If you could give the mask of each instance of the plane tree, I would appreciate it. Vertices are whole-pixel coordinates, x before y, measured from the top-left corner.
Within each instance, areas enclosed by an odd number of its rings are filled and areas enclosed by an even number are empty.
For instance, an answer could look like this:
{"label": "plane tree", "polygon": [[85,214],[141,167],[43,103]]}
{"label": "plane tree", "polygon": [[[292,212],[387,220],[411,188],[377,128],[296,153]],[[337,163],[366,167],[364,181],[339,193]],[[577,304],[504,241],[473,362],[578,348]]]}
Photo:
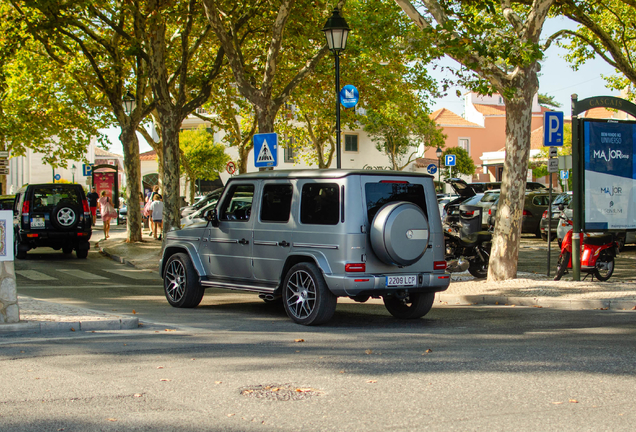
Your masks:
{"label": "plane tree", "polygon": [[[93,96],[94,102],[110,112],[121,131],[119,138],[123,145],[126,186],[128,193],[129,222],[127,226],[127,241],[141,241],[141,216],[137,199],[140,191],[140,173],[139,144],[136,132],[137,127],[154,107],[154,101],[147,98],[149,65],[147,57],[134,42],[139,40],[138,28],[131,18],[130,11],[118,4],[110,2],[74,3],[52,0],[35,0],[27,3],[14,1],[10,3],[25,24],[26,30],[40,45],[50,60],[63,69],[65,75],[83,89],[87,97]],[[132,90],[135,97],[136,107],[130,112],[125,112],[122,102],[124,95]]]}
{"label": "plane tree", "polygon": [[541,36],[544,23],[555,1],[551,0],[536,0],[527,4],[513,3],[508,0],[497,2],[443,2],[436,0],[411,1],[407,0],[395,0],[421,32],[421,39],[434,47],[430,54],[441,56],[445,55],[457,61],[461,67],[457,69],[458,79],[469,88],[482,94],[497,92],[502,95],[506,108],[506,152],[502,182],[502,188],[496,222],[488,276],[489,280],[503,280],[516,278],[526,177],[530,148],[532,101],[539,88],[538,74],[545,47],[541,45]]}

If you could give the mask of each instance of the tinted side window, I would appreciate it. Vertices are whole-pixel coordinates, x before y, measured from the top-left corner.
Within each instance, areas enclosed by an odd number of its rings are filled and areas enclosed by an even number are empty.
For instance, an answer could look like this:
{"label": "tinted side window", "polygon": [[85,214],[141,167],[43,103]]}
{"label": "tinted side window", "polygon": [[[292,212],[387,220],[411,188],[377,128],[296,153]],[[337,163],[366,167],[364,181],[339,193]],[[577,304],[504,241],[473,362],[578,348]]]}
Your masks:
{"label": "tinted side window", "polygon": [[269,184],[264,186],[263,191],[263,195],[261,209],[261,221],[266,222],[286,222],[289,220],[293,190],[291,185],[287,184]]}
{"label": "tinted side window", "polygon": [[365,187],[367,210],[369,222],[372,222],[374,217],[381,207],[388,203],[398,201],[404,201],[412,203],[420,207],[424,213],[428,217],[423,186],[418,184],[380,182],[378,183],[367,183]]}
{"label": "tinted side window", "polygon": [[302,189],[301,202],[301,224],[335,225],[339,223],[339,207],[340,198],[338,185],[331,183],[314,183],[312,184],[305,184]]}
{"label": "tinted side window", "polygon": [[219,219],[228,221],[233,220],[238,220],[245,221],[249,220],[251,212],[252,201],[254,194],[254,185],[250,184],[245,185],[236,185],[231,188],[227,196],[219,213]]}

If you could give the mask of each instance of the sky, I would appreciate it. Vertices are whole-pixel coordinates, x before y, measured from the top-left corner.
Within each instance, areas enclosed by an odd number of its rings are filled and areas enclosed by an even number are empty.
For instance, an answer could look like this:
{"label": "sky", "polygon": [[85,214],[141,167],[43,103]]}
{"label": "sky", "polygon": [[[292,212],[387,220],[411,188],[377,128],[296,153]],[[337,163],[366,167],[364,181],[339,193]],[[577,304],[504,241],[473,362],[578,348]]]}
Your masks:
{"label": "sky", "polygon": [[[564,58],[566,51],[553,44],[546,52],[546,59],[542,63],[539,93],[554,97],[561,106],[558,110],[563,111],[566,118],[570,116],[571,96],[575,92],[580,100],[593,96],[619,96],[619,92],[605,88],[605,80],[601,77],[615,74],[614,69],[602,60],[596,59],[588,62],[578,71],[574,71],[568,64]],[[462,97],[456,97],[456,90],[460,90],[462,94],[466,91],[462,88],[451,88],[448,92],[448,96],[432,101],[431,112],[441,108],[446,108],[459,115],[463,114],[464,102]],[[575,25],[565,18],[549,19],[544,26],[543,34],[544,38],[563,28],[576,29]],[[119,131],[116,127],[112,129],[104,130],[111,143],[110,151],[122,155],[123,150],[118,138]],[[140,152],[148,151],[152,149],[139,134]],[[437,79],[444,78],[439,72],[431,70],[431,75]],[[449,65],[454,62],[449,59],[443,59],[440,64]]]}

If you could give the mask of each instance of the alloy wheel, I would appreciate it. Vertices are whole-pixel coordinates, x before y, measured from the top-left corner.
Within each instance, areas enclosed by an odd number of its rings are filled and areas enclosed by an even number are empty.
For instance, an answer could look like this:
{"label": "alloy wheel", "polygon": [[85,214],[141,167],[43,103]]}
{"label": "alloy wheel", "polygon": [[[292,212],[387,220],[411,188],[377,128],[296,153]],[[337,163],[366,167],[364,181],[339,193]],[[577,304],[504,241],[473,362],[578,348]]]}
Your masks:
{"label": "alloy wheel", "polygon": [[182,299],[185,293],[186,281],[185,266],[178,260],[172,260],[168,265],[165,275],[166,291],[166,295],[169,296],[170,300],[176,303]]}
{"label": "alloy wheel", "polygon": [[316,305],[316,286],[315,282],[310,274],[303,270],[298,270],[292,274],[288,281],[286,288],[286,300],[289,311],[293,314],[295,318],[304,319],[308,317],[313,311]]}

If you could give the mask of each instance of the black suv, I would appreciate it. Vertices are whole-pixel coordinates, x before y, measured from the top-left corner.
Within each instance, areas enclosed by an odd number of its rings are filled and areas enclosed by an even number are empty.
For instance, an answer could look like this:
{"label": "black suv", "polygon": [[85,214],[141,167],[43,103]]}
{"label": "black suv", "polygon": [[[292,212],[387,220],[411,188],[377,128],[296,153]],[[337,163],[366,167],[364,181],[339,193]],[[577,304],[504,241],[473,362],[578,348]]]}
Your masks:
{"label": "black suv", "polygon": [[50,247],[56,250],[62,249],[65,254],[70,254],[74,249],[78,258],[86,258],[90,247],[89,240],[92,234],[90,209],[83,188],[76,184],[35,184],[22,187],[16,195],[14,211],[14,250],[16,259],[24,259],[28,250],[40,247]]}

